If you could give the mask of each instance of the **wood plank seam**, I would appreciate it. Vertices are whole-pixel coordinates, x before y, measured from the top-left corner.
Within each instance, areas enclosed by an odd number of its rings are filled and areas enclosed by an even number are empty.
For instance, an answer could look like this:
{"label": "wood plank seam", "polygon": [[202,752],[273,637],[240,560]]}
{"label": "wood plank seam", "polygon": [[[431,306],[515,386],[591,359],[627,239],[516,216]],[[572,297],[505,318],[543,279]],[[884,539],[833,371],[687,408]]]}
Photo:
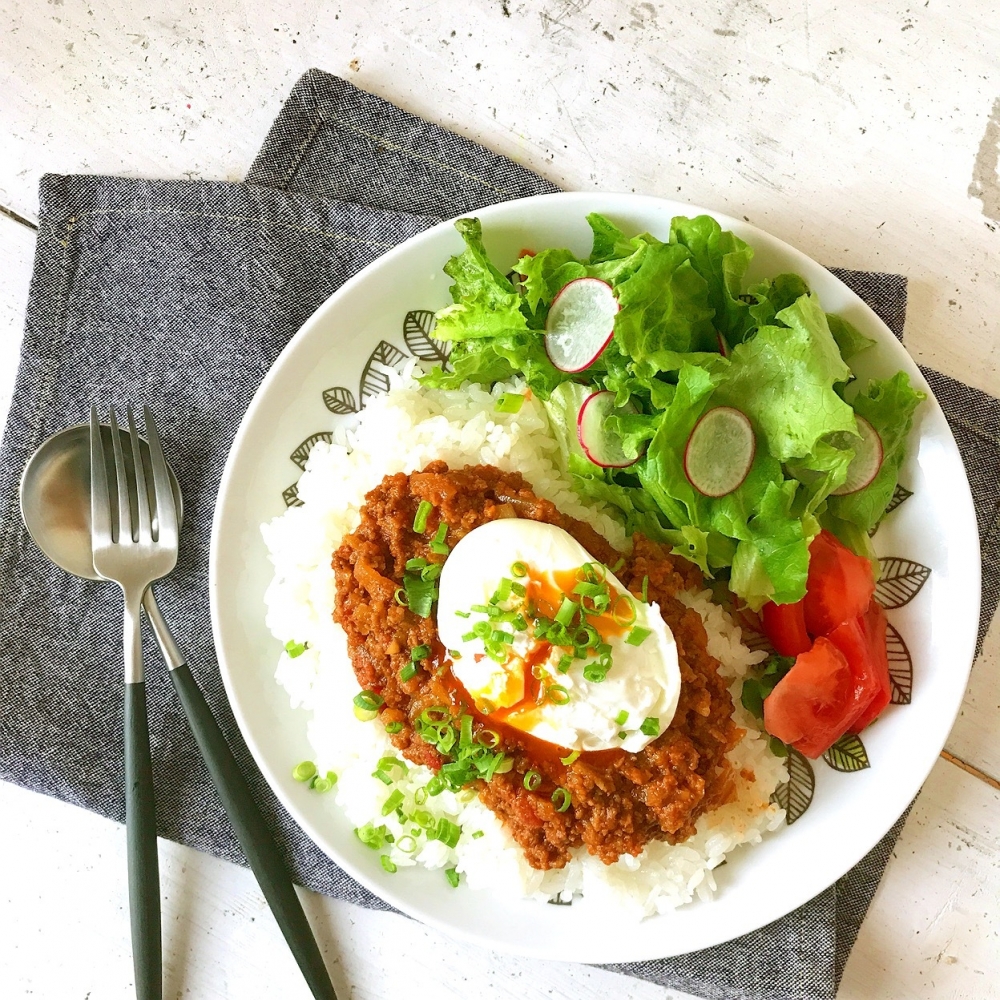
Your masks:
{"label": "wood plank seam", "polygon": [[954,755],[946,750],[941,750],[940,757],[965,771],[972,776],[977,778],[998,791],[1000,791],[1000,781],[982,771],[973,765]]}
{"label": "wood plank seam", "polygon": [[0,205],[0,213],[14,221],[34,231],[38,229],[37,225],[6,206]]}

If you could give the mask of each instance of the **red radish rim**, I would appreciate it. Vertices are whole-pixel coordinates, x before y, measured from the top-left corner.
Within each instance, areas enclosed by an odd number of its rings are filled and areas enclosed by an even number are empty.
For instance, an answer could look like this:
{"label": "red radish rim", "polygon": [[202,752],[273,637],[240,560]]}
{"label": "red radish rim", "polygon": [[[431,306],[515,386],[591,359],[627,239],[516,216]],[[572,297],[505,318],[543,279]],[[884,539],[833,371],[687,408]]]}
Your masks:
{"label": "red radish rim", "polygon": [[[570,368],[562,367],[553,357],[549,347],[549,341],[548,318],[546,322],[546,327],[544,339],[545,352],[549,360],[557,370],[567,373],[577,373],[585,370],[592,365],[607,347],[614,335],[614,319],[612,318],[608,334],[594,354],[582,366]],[[621,308],[620,304],[614,294],[613,286],[606,280],[590,276],[581,276],[566,283],[555,296],[549,308],[549,316],[552,309],[568,289],[580,282],[597,282],[607,287],[611,294],[611,298],[615,307],[613,315],[617,315]]]}
{"label": "red radish rim", "polygon": [[[692,429],[685,446],[683,458],[683,465],[685,476],[696,491],[707,497],[715,499],[726,496],[740,488],[748,476],[756,456],[756,435],[753,430],[752,423],[747,415],[737,408],[728,406],[721,406],[710,409],[700,417]],[[692,440],[699,427],[706,418],[717,410],[725,410],[737,414],[742,421],[750,428],[751,436],[751,444],[749,456],[741,478],[734,486],[722,492],[707,492],[697,485],[692,479],[689,472],[689,453]]]}
{"label": "red radish rim", "polygon": [[569,374],[573,374],[581,372],[592,366],[607,347],[613,337],[614,332],[613,328],[601,345],[599,349],[586,363],[579,367],[573,368],[562,368],[552,357],[548,343],[548,338],[546,335],[544,345],[546,354],[549,360],[557,370]]}
{"label": "red radish rim", "polygon": [[580,408],[577,418],[577,437],[581,447],[589,460],[594,464],[602,468],[625,468],[635,464],[644,455],[644,447],[634,459],[629,459],[621,463],[615,463],[598,460],[584,441],[583,428],[583,421],[585,412],[593,400],[600,396],[604,395],[613,397],[615,394],[608,390],[598,390],[586,398]]}
{"label": "red radish rim", "polygon": [[873,466],[870,476],[863,480],[860,484],[849,489],[843,489],[844,484],[836,490],[831,491],[831,496],[849,496],[862,490],[871,484],[878,475],[884,463],[885,451],[884,444],[880,434],[868,420],[862,416],[855,414],[855,418],[859,424],[863,423],[868,429],[876,442],[877,454],[877,460]]}

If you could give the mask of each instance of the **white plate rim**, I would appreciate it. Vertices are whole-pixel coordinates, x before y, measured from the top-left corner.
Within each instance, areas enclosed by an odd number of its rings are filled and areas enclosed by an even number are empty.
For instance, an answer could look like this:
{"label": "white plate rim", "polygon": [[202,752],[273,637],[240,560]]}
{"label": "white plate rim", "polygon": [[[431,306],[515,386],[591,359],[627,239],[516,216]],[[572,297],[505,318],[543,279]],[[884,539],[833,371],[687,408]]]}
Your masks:
{"label": "white plate rim", "polygon": [[[265,749],[244,713],[234,667],[227,658],[227,642],[221,609],[226,587],[220,577],[220,558],[226,527],[224,513],[248,433],[282,367],[344,297],[366,281],[374,270],[390,267],[397,258],[437,239],[441,231],[451,231],[454,220],[446,220],[397,246],[350,278],[313,314],[287,344],[266,375],[244,415],[228,455],[220,484],[212,530],[209,571],[212,630],[226,692],[247,745],[279,800],[310,838],[361,884],[397,908],[449,934],[499,950],[528,956],[599,963],[644,961],[692,950],[667,944],[651,951],[647,943],[595,948],[594,943],[554,951],[544,942],[497,940],[427,910],[414,907],[392,888],[336,851],[331,852],[325,832],[305,815],[289,793],[287,782],[269,765]],[[929,393],[925,418],[941,422],[961,465],[961,459],[942,412],[919,369],[879,317],[855,292],[815,261],[788,244],[746,222],[709,209],[642,195],[587,192],[568,192],[530,197],[485,208],[475,212],[487,230],[491,223],[519,212],[528,215],[541,203],[559,202],[568,212],[602,211],[613,215],[615,204],[634,212],[651,211],[690,215],[708,214],[753,242],[755,234],[795,262],[792,269],[805,275],[819,267],[865,315],[868,332],[879,330],[880,346],[888,348],[896,365],[908,371],[914,383]],[[923,752],[918,789],[935,763],[959,708],[975,649],[976,629],[972,626],[953,648],[962,685],[954,685],[955,695],[942,709],[940,718],[948,720]],[[956,519],[966,525],[966,543],[974,543],[975,555],[965,590],[975,598],[975,613],[965,617],[977,623],[980,589],[978,539],[973,502],[963,470],[964,508],[956,512]],[[782,916],[796,907],[782,906],[779,913],[764,900],[738,933],[748,933]],[[859,844],[840,875],[862,859],[893,824]],[[804,902],[835,880],[829,878],[824,885],[810,885]],[[729,934],[716,940],[706,940],[697,947],[711,947],[737,935]]]}

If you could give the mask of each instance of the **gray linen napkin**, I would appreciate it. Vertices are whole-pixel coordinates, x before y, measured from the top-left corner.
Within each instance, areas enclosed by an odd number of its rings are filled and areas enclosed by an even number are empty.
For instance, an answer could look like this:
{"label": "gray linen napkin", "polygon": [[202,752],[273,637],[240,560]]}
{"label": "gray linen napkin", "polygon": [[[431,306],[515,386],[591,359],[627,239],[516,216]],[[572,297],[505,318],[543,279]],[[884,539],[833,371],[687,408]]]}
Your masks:
{"label": "gray linen napkin", "polygon": [[[496,201],[554,190],[553,186],[511,162],[322,73],[312,71],[298,82],[244,185],[47,176],[41,182],[38,244],[19,373],[0,453],[0,697],[0,777],[123,821],[118,599],[112,587],[69,578],[47,562],[28,539],[17,516],[16,485],[26,459],[48,434],[84,419],[91,399],[145,398],[162,416],[162,430],[185,493],[187,516],[178,570],[160,587],[160,600],[275,830],[298,883],[369,907],[387,907],[343,873],[306,838],[279,806],[250,759],[228,707],[211,645],[206,581],[209,530],[219,476],[237,424],[260,380],[291,335],[333,289],[385,250],[436,221]],[[903,820],[867,857],[830,889],[779,922],[718,948],[662,961],[614,967],[619,971],[710,998],[830,999]],[[163,671],[150,669],[148,683],[160,835],[241,863],[243,859]],[[1000,402],[929,371],[969,465],[984,546],[984,629],[996,608],[1000,562],[997,532]],[[842,273],[900,334],[905,307],[905,280],[893,276]]]}

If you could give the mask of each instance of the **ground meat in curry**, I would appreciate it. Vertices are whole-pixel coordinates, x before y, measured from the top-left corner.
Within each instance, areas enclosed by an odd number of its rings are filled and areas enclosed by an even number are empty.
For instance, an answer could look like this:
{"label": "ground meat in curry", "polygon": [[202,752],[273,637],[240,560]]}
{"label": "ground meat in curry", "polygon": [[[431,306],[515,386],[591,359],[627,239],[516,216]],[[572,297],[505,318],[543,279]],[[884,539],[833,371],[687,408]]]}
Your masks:
{"label": "ground meat in curry", "polygon": [[[704,584],[696,567],[639,534],[617,577],[638,596],[646,579],[648,599],[658,604],[676,639],[682,681],[678,709],[668,729],[635,755],[619,750],[585,753],[566,767],[559,758],[563,751],[518,730],[489,722],[501,735],[501,749],[514,760],[512,770],[475,785],[480,800],[498,815],[535,869],[560,868],[568,862],[571,850],[581,845],[608,864],[624,853],[637,855],[651,839],[677,843],[692,836],[698,816],[732,799],[735,788],[726,754],[744,734],[732,723],[733,704],[717,663],[706,651],[707,638],[700,616],[677,600],[677,592]],[[432,562],[446,558],[429,550],[438,523],[447,522],[450,546],[476,527],[497,518],[528,518],[563,527],[596,558],[610,567],[622,556],[591,527],[559,512],[551,502],[536,497],[522,476],[485,465],[452,470],[437,461],[419,473],[391,475],[367,495],[359,527],[346,537],[332,559],[337,581],[334,619],[344,628],[358,684],[382,695],[381,722],[402,724],[390,739],[405,758],[437,770],[446,760],[414,731],[413,722],[430,706],[451,705],[455,715],[475,710],[448,667],[447,654],[438,640],[435,616],[420,617],[395,600],[407,560],[419,557]],[[410,681],[401,681],[400,672],[410,661],[410,650],[425,645],[433,651]],[[424,533],[412,530],[420,500],[433,504]],[[550,796],[559,785],[570,792],[572,805],[559,813]],[[532,792],[524,787],[524,775],[531,769],[543,776],[542,784]]]}

